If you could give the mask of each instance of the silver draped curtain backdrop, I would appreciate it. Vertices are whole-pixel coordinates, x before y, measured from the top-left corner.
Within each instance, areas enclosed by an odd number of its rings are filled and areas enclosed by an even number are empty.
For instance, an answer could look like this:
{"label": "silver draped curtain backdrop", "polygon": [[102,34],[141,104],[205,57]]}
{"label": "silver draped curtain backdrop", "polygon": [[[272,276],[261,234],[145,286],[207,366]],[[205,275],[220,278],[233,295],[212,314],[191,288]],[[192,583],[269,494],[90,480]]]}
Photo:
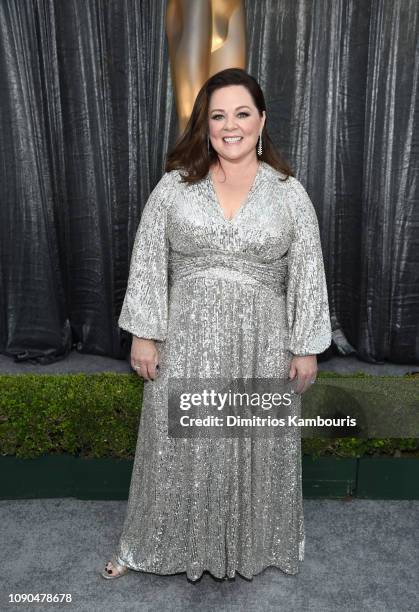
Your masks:
{"label": "silver draped curtain backdrop", "polygon": [[[165,156],[177,136],[177,123],[165,29],[166,0],[0,0],[0,124],[1,352],[17,360],[49,363],[64,358],[71,350],[123,358],[129,349],[130,336],[118,328],[117,321],[124,297],[134,236],[148,195],[163,173]],[[419,4],[414,0],[247,0],[248,71],[258,79],[265,93],[269,131],[309,193],[319,216],[333,328],[333,346],[324,354],[355,354],[369,362],[419,363],[419,219],[418,148]]]}

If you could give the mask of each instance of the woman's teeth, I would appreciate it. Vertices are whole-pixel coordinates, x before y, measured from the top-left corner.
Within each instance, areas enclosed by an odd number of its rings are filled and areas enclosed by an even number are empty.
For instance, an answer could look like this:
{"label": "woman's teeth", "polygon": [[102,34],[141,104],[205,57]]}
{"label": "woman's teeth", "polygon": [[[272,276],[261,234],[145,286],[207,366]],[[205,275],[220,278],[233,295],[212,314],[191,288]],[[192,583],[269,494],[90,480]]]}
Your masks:
{"label": "woman's teeth", "polygon": [[233,144],[241,141],[242,139],[242,137],[226,137],[228,138],[223,138],[223,141],[228,144]]}

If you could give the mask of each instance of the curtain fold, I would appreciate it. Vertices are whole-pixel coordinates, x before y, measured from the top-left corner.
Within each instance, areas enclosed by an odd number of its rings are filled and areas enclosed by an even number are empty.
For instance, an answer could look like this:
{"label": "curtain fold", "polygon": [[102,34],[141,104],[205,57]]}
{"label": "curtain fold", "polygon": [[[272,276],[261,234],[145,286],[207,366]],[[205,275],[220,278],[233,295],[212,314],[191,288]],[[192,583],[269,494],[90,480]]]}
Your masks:
{"label": "curtain fold", "polygon": [[[0,157],[1,322],[0,351],[20,361],[31,359],[43,364],[62,359],[74,348],[81,352],[122,358],[128,350],[130,336],[116,325],[125,293],[135,233],[148,195],[163,173],[166,153],[176,138],[177,123],[165,29],[166,0],[34,0],[22,2],[3,0],[0,4],[0,120],[1,124]],[[260,81],[267,100],[267,126],[274,141],[290,163],[312,199],[319,218],[333,329],[333,346],[326,354],[356,354],[363,360],[373,362],[419,363],[419,275],[418,138],[419,8],[416,0],[329,0],[320,3],[302,0],[247,0],[246,5],[248,61],[246,69]]]}

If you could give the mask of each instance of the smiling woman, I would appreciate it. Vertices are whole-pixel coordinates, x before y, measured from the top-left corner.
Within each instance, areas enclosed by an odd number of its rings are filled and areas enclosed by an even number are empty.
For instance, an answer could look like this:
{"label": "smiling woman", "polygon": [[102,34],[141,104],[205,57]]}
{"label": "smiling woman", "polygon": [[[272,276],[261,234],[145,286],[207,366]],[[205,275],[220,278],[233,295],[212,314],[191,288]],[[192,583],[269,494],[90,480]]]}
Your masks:
{"label": "smiling woman", "polygon": [[[193,183],[206,177],[211,166],[219,166],[231,181],[243,179],[252,166],[255,175],[257,158],[262,159],[282,174],[282,180],[286,180],[288,176],[294,176],[293,171],[271,141],[267,128],[266,106],[263,93],[256,80],[243,70],[235,67],[217,73],[207,80],[197,95],[193,109],[183,134],[179,137],[167,159],[166,170],[183,169],[183,180],[188,183]],[[238,143],[229,144],[227,140],[233,137],[241,137]]]}
{"label": "smiling woman", "polygon": [[[209,138],[227,175],[231,174],[233,182],[236,177],[250,169],[246,166],[257,163],[255,152],[257,142],[261,135],[266,119],[266,113],[263,109],[261,117],[248,89],[243,85],[231,85],[218,89],[212,93],[209,105]],[[227,153],[228,149],[232,150]]]}
{"label": "smiling woman", "polygon": [[212,182],[218,202],[226,220],[233,220],[244,205],[255,180],[258,170],[258,162],[255,152],[256,145],[261,136],[266,117],[265,111],[259,116],[258,110],[247,88],[243,85],[231,85],[218,89],[212,93],[209,105],[209,136],[211,144],[217,154],[217,160],[210,168]]}
{"label": "smiling woman", "polygon": [[[285,380],[299,376],[288,415],[301,416],[301,394],[316,377],[316,355],[330,346],[331,334],[327,293],[317,217],[307,192],[275,152],[266,132],[264,97],[254,78],[235,67],[212,76],[199,92],[186,132],[169,158],[165,174],[153,190],[144,209],[134,243],[127,289],[118,325],[133,334],[131,365],[145,380],[141,418],[126,515],[117,551],[106,571],[116,577],[130,569],[166,574],[185,572],[189,580],[198,580],[206,570],[219,578],[241,575],[249,579],[270,565],[295,575],[304,556],[305,538],[302,501],[300,429],[294,428],[281,437],[243,437],[238,430],[232,437],[170,437],[168,402],[171,378],[185,381],[203,379],[213,389],[215,379],[253,378]],[[232,137],[240,136],[239,142],[227,142]]]}

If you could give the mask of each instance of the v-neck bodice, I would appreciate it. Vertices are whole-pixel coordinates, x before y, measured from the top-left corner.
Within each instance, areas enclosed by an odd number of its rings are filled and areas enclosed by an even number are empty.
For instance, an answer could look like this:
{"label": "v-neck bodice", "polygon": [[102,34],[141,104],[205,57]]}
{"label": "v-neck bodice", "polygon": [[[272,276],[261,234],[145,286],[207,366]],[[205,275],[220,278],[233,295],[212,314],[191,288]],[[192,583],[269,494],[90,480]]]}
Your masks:
{"label": "v-neck bodice", "polygon": [[218,196],[215,187],[211,172],[209,171],[207,176],[207,180],[209,185],[210,193],[217,208],[221,215],[224,222],[229,223],[235,222],[248,203],[259,181],[259,178],[262,172],[264,162],[260,160],[258,168],[251,186],[247,194],[242,202],[234,214],[231,218],[227,218],[225,215],[223,207],[222,207]]}

